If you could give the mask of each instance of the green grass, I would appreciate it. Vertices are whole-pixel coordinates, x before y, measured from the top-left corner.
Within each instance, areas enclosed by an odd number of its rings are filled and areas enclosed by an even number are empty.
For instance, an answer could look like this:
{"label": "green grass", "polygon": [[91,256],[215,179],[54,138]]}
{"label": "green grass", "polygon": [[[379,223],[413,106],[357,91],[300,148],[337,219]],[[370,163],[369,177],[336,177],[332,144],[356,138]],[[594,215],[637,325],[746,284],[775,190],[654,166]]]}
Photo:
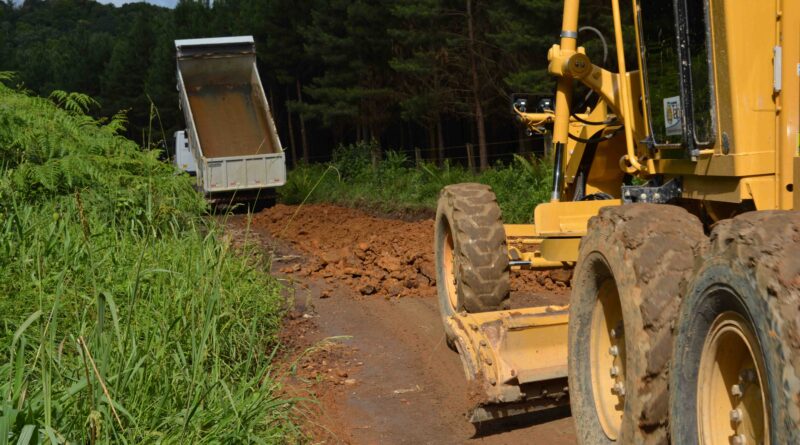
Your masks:
{"label": "green grass", "polygon": [[30,96],[0,85],[0,339],[0,443],[283,443],[296,441],[300,435],[288,417],[292,401],[284,400],[272,374],[272,359],[276,345],[276,334],[283,308],[277,283],[264,272],[265,263],[253,252],[235,252],[215,224],[205,219],[206,203],[193,190],[190,180],[159,160],[157,151],[143,150],[117,134],[125,124],[121,115],[101,123],[83,114],[92,101],[80,95],[59,95],[50,100]]}
{"label": "green grass", "polygon": [[492,168],[479,174],[474,174],[462,167],[448,164],[441,168],[427,163],[415,167],[403,154],[390,151],[376,169],[372,166],[369,159],[370,148],[364,144],[339,148],[334,155],[333,161],[327,164],[301,165],[289,172],[286,185],[279,190],[280,200],[288,204],[297,204],[308,198],[308,202],[326,202],[386,212],[399,212],[427,210],[435,210],[439,192],[446,185],[464,182],[478,182],[490,185],[494,190],[503,213],[504,221],[508,223],[531,222],[534,206],[549,199],[552,180],[552,169],[549,164],[538,160],[529,160],[518,156],[508,165],[499,163]]}

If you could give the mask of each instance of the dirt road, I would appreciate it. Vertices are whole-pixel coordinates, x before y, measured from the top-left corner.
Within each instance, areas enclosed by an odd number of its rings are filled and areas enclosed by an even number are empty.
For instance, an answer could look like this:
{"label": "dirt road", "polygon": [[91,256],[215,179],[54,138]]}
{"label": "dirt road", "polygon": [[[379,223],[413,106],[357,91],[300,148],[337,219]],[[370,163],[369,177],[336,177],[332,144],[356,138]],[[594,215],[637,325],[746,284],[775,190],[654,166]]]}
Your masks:
{"label": "dirt road", "polygon": [[[325,205],[306,206],[301,209],[280,205],[257,214],[249,225],[243,215],[229,221],[236,232],[255,239],[273,254],[273,272],[288,283],[296,306],[285,326],[281,338],[296,351],[286,359],[290,372],[287,384],[294,395],[311,394],[320,404],[306,404],[303,412],[305,427],[314,442],[365,444],[478,444],[546,443],[550,445],[575,444],[573,426],[567,410],[475,427],[464,418],[468,408],[464,376],[458,356],[446,346],[436,305],[432,247],[432,222],[429,218],[413,221],[374,217],[355,210]],[[512,300],[521,305],[531,303],[563,303],[568,293],[559,278],[546,275],[512,277]]]}

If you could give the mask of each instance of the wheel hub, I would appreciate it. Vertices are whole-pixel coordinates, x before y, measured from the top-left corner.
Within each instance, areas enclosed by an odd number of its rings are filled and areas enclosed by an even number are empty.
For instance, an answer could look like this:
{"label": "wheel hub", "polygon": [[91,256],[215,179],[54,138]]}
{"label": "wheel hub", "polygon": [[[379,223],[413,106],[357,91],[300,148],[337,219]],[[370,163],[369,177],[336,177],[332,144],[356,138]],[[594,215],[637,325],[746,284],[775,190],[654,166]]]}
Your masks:
{"label": "wheel hub", "polygon": [[616,285],[610,278],[604,282],[599,290],[592,318],[590,357],[591,361],[593,394],[599,421],[604,432],[610,440],[617,440],[621,426],[626,393],[625,382],[625,348],[622,312]]}
{"label": "wheel hub", "polygon": [[724,312],[717,317],[707,335],[701,357],[697,385],[697,397],[698,439],[700,444],[713,445],[727,443],[733,445],[769,445],[769,440],[766,404],[767,399],[763,384],[764,368],[761,351],[757,340],[749,324],[736,312]]}

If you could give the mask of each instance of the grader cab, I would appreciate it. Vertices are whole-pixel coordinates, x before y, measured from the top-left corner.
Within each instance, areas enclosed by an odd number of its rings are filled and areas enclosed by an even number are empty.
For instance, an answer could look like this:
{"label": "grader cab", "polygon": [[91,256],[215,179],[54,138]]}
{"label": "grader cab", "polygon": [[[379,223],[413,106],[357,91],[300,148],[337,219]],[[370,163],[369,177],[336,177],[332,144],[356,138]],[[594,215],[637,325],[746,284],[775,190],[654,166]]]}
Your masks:
{"label": "grader cab", "polygon": [[[570,404],[580,444],[636,443],[711,444],[800,444],[800,190],[800,49],[800,2],[789,0],[754,2],[727,0],[634,0],[627,5],[611,0],[617,68],[614,73],[594,63],[579,45],[579,0],[564,0],[561,40],[548,51],[549,71],[558,81],[554,108],[532,113],[516,108],[518,119],[533,130],[551,127],[555,165],[551,201],[535,207],[532,225],[504,225],[492,189],[478,184],[456,184],[443,189],[437,211],[435,244],[440,308],[448,342],[459,352],[471,390],[481,394],[470,420],[478,422]],[[574,268],[569,305],[508,309],[510,269]],[[592,91],[590,106],[576,107],[576,83]]]}

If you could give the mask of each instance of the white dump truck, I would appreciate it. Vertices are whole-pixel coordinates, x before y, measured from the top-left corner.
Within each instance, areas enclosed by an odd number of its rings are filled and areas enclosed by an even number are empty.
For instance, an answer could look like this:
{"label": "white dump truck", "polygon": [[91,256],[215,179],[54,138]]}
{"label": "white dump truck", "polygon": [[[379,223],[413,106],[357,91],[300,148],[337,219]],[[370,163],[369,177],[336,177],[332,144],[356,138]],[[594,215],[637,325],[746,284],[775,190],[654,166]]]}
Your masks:
{"label": "white dump truck", "polygon": [[256,66],[255,44],[252,36],[175,40],[177,64],[177,85],[187,130],[175,132],[175,164],[180,169],[196,175],[198,187],[211,202],[220,203],[272,199],[275,187],[283,185],[286,180],[285,157]]}

